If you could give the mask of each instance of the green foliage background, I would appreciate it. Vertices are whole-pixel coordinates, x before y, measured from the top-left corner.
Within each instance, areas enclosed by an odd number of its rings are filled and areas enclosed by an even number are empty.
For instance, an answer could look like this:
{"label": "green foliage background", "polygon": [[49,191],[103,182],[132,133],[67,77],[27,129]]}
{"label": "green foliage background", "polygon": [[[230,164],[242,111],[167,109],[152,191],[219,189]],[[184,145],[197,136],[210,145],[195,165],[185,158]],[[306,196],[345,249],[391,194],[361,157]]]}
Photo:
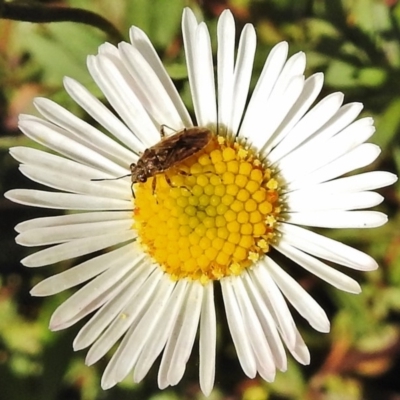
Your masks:
{"label": "green foliage background", "polygon": [[[291,54],[301,50],[307,54],[308,75],[317,71],[325,72],[324,95],[336,91],[344,91],[347,102],[362,101],[365,106],[363,114],[375,117],[377,132],[372,140],[382,147],[382,155],[372,168],[398,172],[400,164],[400,2],[395,0],[205,0],[197,2],[193,0],[67,0],[56,3],[92,10],[107,18],[128,38],[129,25],[138,25],[149,35],[188,104],[189,97],[180,30],[180,22],[183,6],[190,6],[209,23],[211,33],[215,33],[217,17],[225,7],[232,9],[239,27],[250,21],[255,25],[259,38],[254,70],[254,83],[269,51],[278,41],[288,40]],[[331,334],[316,333],[303,320],[297,318],[299,328],[310,348],[312,360],[309,367],[300,366],[290,358],[288,372],[279,374],[273,384],[246,378],[240,369],[227,329],[224,314],[220,312],[216,386],[210,400],[230,399],[257,400],[270,399],[351,400],[400,399],[400,279],[399,184],[381,191],[387,201],[378,208],[389,215],[391,221],[382,228],[370,230],[339,230],[325,233],[368,253],[378,260],[381,269],[370,273],[347,272],[362,283],[363,293],[358,296],[341,293],[286,261],[282,261],[327,311],[332,323]],[[90,368],[84,365],[84,352],[73,353],[71,343],[79,327],[60,332],[50,332],[47,327],[50,315],[71,293],[64,293],[48,298],[31,298],[28,291],[38,281],[70,266],[72,261],[41,269],[23,268],[18,261],[35,250],[15,245],[13,227],[20,221],[40,216],[54,215],[53,211],[27,208],[13,204],[3,198],[0,204],[0,400],[110,400],[141,399],[162,400],[203,399],[198,387],[198,360],[195,349],[184,378],[178,386],[161,392],[156,385],[157,368],[153,368],[143,383],[135,386],[129,378],[117,387],[105,392],[100,389],[100,378],[107,359]],[[88,86],[97,96],[102,97],[86,70],[85,59],[88,54],[95,54],[99,45],[108,38],[98,29],[75,23],[35,24],[0,20],[0,193],[16,187],[37,187],[18,172],[16,162],[8,155],[8,148],[17,145],[36,146],[17,131],[18,113],[35,113],[32,103],[33,96],[45,96],[53,99],[83,118],[87,118],[62,89],[62,76],[71,76]]]}

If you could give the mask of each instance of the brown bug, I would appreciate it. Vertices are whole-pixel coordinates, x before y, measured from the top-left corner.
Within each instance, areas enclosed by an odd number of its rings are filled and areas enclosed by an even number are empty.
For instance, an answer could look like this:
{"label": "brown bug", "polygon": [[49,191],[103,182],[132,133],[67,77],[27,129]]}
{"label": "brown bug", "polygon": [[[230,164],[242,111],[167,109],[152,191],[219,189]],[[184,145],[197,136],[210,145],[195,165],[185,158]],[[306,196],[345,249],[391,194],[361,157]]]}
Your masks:
{"label": "brown bug", "polygon": [[[155,145],[145,150],[137,162],[130,165],[130,174],[111,179],[120,179],[131,175],[132,189],[132,194],[134,198],[133,184],[140,182],[146,182],[149,178],[154,177],[152,184],[153,195],[156,188],[156,175],[164,172],[178,163],[185,160],[200,151],[208,145],[212,139],[213,135],[209,129],[198,127],[186,128],[168,137],[165,137],[164,129],[165,125],[160,128],[161,141]],[[165,178],[169,185],[173,186],[167,174]],[[90,181],[101,181],[110,179],[97,179],[97,178]]]}
{"label": "brown bug", "polygon": [[[162,140],[155,145],[145,150],[145,151],[136,164],[134,162],[130,165],[132,185],[138,182],[146,182],[150,177],[154,177],[152,184],[153,193],[155,192],[156,186],[156,175],[164,172],[178,163],[185,160],[200,151],[208,145],[212,139],[213,135],[209,129],[199,127],[185,128],[169,137],[165,137],[164,126],[160,129]],[[172,186],[168,176],[165,177],[169,185]]]}

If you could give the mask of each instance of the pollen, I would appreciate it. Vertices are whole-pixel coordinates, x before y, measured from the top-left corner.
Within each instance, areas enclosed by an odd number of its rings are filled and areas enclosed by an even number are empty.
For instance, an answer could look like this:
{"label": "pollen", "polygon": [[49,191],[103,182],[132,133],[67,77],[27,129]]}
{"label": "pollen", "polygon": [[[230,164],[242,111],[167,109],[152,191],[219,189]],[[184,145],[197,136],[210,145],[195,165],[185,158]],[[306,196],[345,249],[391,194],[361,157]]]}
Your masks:
{"label": "pollen", "polygon": [[133,228],[137,230],[139,243],[152,259],[174,280],[184,279],[197,280],[204,284],[212,280],[218,280],[227,276],[236,276],[241,274],[264,257],[277,237],[276,226],[282,208],[279,196],[280,189],[279,180],[250,147],[246,144],[216,135],[205,148],[188,158],[177,162],[165,172],[149,178],[146,182],[134,184],[135,199]]}

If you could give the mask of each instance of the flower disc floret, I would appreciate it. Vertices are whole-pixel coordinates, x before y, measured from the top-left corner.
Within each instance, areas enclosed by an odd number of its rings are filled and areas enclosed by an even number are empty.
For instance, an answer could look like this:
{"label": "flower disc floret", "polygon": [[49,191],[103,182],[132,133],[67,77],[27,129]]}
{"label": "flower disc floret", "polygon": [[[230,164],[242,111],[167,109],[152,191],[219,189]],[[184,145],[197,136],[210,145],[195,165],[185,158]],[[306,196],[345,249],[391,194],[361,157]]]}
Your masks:
{"label": "flower disc floret", "polygon": [[[159,174],[145,182],[135,185],[135,228],[138,232],[140,241],[147,252],[173,279],[187,278],[205,283],[209,281],[232,275],[239,275],[267,252],[270,244],[275,238],[275,222],[280,211],[279,200],[279,186],[276,180],[271,177],[271,171],[267,169],[251,150],[236,142],[230,142],[216,136],[206,148],[182,162],[177,163],[163,174]],[[157,189],[153,190],[153,179]]]}

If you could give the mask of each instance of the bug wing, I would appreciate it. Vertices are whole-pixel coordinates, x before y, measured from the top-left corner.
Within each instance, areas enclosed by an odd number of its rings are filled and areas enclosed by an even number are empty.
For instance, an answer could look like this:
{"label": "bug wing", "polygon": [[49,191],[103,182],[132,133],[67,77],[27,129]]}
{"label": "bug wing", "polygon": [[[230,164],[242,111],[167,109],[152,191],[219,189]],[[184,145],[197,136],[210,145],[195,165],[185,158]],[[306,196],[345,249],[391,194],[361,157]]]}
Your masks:
{"label": "bug wing", "polygon": [[157,146],[157,155],[160,161],[162,161],[164,171],[178,162],[182,161],[193,155],[204,148],[210,141],[212,137],[212,133],[208,130],[188,129],[169,137],[160,142]]}

